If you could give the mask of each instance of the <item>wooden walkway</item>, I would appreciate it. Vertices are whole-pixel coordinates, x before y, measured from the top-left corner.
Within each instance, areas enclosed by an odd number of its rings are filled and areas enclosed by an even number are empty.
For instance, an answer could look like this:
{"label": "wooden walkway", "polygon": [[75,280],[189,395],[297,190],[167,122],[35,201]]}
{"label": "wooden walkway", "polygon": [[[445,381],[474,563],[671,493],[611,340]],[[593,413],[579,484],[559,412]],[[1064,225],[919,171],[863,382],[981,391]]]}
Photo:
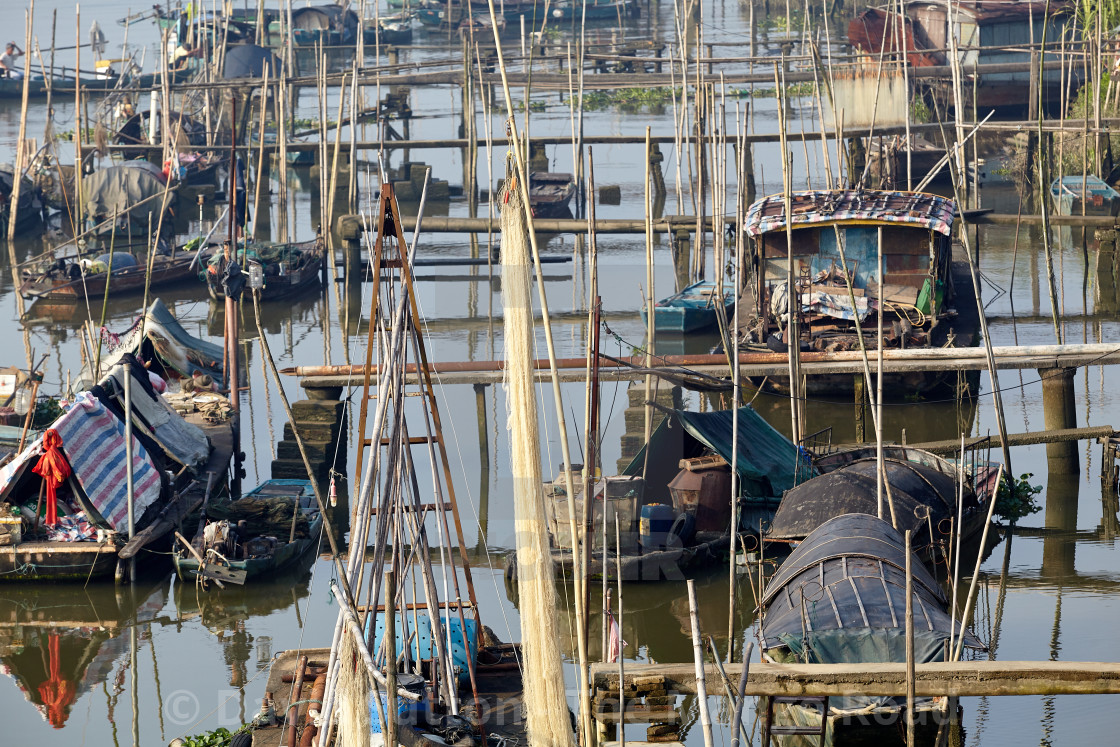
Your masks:
{"label": "wooden walkway", "polygon": [[[991,696],[1026,695],[1120,694],[1120,662],[987,661],[916,664],[917,696]],[[905,693],[905,663],[777,665],[751,662],[746,692],[754,696],[797,695],[901,695]],[[640,685],[643,678],[662,681],[669,692],[696,693],[694,664],[628,664],[624,665],[627,686]],[[618,689],[617,664],[596,663],[591,665],[592,686],[603,690]],[[714,665],[706,665],[705,679],[709,696],[725,693],[722,677]],[[723,665],[730,680],[737,684],[741,673],[741,663]]]}
{"label": "wooden walkway", "polygon": [[[995,346],[992,350],[998,370],[1075,368],[1091,365],[1109,365],[1120,363],[1120,343],[1095,343],[1091,344],[1016,346]],[[621,357],[622,365],[604,357],[600,361],[600,376],[605,380],[637,380],[650,372],[657,376],[676,379],[689,374],[725,378],[729,375],[728,357],[723,355],[671,355],[657,357],[658,367],[648,370],[644,368],[644,356]],[[930,371],[987,370],[987,360],[983,347],[885,350],[883,369],[885,373]],[[498,384],[504,380],[504,361],[474,361],[470,362],[433,362],[431,366],[437,384]],[[281,373],[302,377],[301,386],[309,389],[356,386],[364,375],[364,366],[303,366],[284,369]],[[863,374],[863,359],[858,351],[826,353],[802,353],[801,367],[804,375],[839,374]],[[788,375],[788,356],[783,353],[762,352],[740,354],[740,374],[747,377],[783,377]],[[581,382],[585,380],[586,362],[585,358],[566,358],[557,361],[560,381]],[[550,380],[548,360],[535,360],[538,380]],[[872,373],[877,369],[873,354],[870,362]],[[410,367],[407,375],[415,377],[415,367]]]}

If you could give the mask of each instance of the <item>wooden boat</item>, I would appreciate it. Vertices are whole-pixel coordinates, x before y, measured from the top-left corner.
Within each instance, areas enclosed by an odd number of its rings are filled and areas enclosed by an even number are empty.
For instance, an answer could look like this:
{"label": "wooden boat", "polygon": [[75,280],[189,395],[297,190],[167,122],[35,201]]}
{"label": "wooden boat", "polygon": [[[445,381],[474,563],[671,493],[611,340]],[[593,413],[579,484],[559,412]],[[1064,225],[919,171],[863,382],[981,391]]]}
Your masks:
{"label": "wooden boat", "polygon": [[[954,280],[952,233],[956,215],[956,203],[938,195],[899,191],[869,190],[796,191],[792,195],[792,255],[801,351],[825,353],[860,349],[855,321],[858,317],[866,346],[920,348],[970,344],[975,327],[970,305],[971,283],[964,289]],[[791,251],[787,245],[784,197],[778,194],[756,201],[748,211],[745,230],[749,239],[742,276],[747,278],[740,292],[740,338],[748,349],[785,352],[789,305],[788,272]],[[946,379],[943,371],[887,375],[887,393],[911,395],[930,391]],[[825,394],[852,391],[852,376],[808,377],[808,392]],[[780,391],[789,382],[771,377],[764,386]],[[878,313],[883,315],[884,336],[877,341]],[[880,283],[878,266],[881,248],[885,276]]]}
{"label": "wooden boat", "polygon": [[197,576],[242,584],[250,580],[267,578],[294,565],[310,550],[318,545],[323,521],[318,509],[312,485],[308,480],[270,479],[238,500],[212,503],[205,508],[206,519],[214,520],[201,527],[191,540],[191,547],[176,546],[172,556],[176,571],[180,578],[191,581]]}
{"label": "wooden boat", "polygon": [[[24,269],[19,292],[24,299],[45,299],[77,302],[88,298],[100,299],[104,296],[107,282],[112,295],[143,292],[146,284],[153,289],[190,281],[196,277],[193,251],[180,250],[168,256],[160,255],[152,258],[150,280],[148,279],[146,258],[135,258],[120,252],[114,254],[112,272],[90,272],[91,268],[107,266],[107,253],[91,263],[88,259],[73,257],[52,261],[43,269]],[[120,266],[117,259],[122,256],[127,256],[133,259],[127,266]]]}
{"label": "wooden boat", "polygon": [[[162,84],[162,73],[137,74],[130,71],[120,74],[100,74],[93,76],[79,76],[67,75],[64,70],[60,74],[53,76],[48,80],[40,74],[32,74],[28,87],[28,95],[32,98],[46,98],[48,89],[55,95],[68,93],[72,95],[76,86],[80,85],[83,93],[96,94],[128,89],[141,90],[156,88]],[[20,99],[23,94],[23,81],[0,77],[0,99]],[[168,77],[172,85],[188,80],[194,71],[187,69],[170,71]]]}
{"label": "wooden boat", "polygon": [[[260,267],[263,276],[262,301],[277,301],[295,297],[315,287],[321,287],[324,258],[324,250],[320,239],[292,244],[275,244],[253,243],[249,245],[245,273],[251,273],[254,266]],[[225,268],[225,256],[219,251],[210,260],[205,269],[205,281],[211,297],[216,300],[224,298],[222,279]]]}
{"label": "wooden boat", "polygon": [[[918,182],[934,169],[946,153],[945,147],[935,144],[922,135],[912,135],[908,140],[903,136],[894,135],[890,136],[878,136],[869,141],[865,138],[865,144],[870,174],[879,181],[872,183],[884,188],[906,187],[908,160],[910,171],[914,183]],[[931,183],[946,184],[951,183],[951,172],[947,164],[937,172]],[[968,164],[969,169],[974,168],[974,164]]]}
{"label": "wooden boat", "polygon": [[[153,391],[148,372],[132,358],[112,368],[91,390],[79,394],[74,403],[38,438],[0,470],[0,504],[8,518],[0,521],[8,531],[0,550],[0,581],[84,580],[125,575],[128,560],[149,549],[169,549],[168,535],[202,504],[209,487],[195,476],[226,473],[232,453],[232,433],[229,423],[210,424],[201,414],[180,415],[163,396]],[[132,376],[132,458],[136,535],[127,541],[126,451],[122,381]],[[58,509],[58,523],[47,527],[52,502]],[[177,477],[167,482],[162,475],[167,470]]]}
{"label": "wooden boat", "polygon": [[[821,525],[792,553],[769,582],[759,604],[759,636],[764,659],[779,663],[870,663],[905,662],[906,554],[903,536],[889,524],[872,516],[857,513],[838,516]],[[949,640],[960,635],[962,626],[947,613],[948,600],[932,575],[921,563],[912,561],[915,658],[918,664],[945,660]],[[820,744],[839,744],[840,731],[853,740],[857,730],[870,729],[881,738],[865,743],[881,743],[886,728],[895,735],[906,700],[898,697],[852,695],[826,700],[826,739]],[[779,702],[767,706],[774,723],[819,728],[823,714],[816,708]],[[915,702],[917,722],[936,731],[938,725],[927,714],[945,709],[945,698],[919,697]],[[963,645],[971,649],[984,651],[983,643],[965,629]]]}
{"label": "wooden boat", "polygon": [[411,43],[413,38],[412,17],[410,13],[402,12],[397,14],[375,18],[366,18],[363,25],[364,43],[368,45],[380,44],[385,45],[406,45]]}
{"label": "wooden boat", "polygon": [[[297,8],[291,11],[291,33],[293,42],[300,46],[310,46],[314,45],[335,46],[355,43],[358,24],[358,16],[354,11],[339,5],[321,5]],[[277,18],[269,23],[268,32],[271,38],[281,38],[281,20]]]}
{"label": "wooden boat", "polygon": [[[726,562],[732,518],[730,463],[735,419],[730,409],[703,413],[671,409],[621,474],[594,482],[590,523],[576,530],[598,548],[592,553],[590,573],[602,575],[602,536],[604,513],[608,521],[609,536],[605,573],[615,577],[618,563],[625,581],[681,580],[717,563]],[[793,488],[797,474],[810,468],[798,460],[796,447],[749,406],[738,410],[738,456],[740,533],[757,535],[761,524],[770,520],[783,492]],[[567,478],[562,474],[544,487],[554,565],[557,575],[570,575],[572,567]],[[657,502],[671,509],[674,523],[664,537],[651,542],[642,528],[642,508]],[[577,518],[583,511],[583,484],[579,468],[573,474]],[[620,554],[614,553],[613,522],[616,514],[620,524]],[[516,561],[507,555],[506,579],[515,583]]]}
{"label": "wooden boat", "polygon": [[[146,312],[135,320],[129,329],[114,337],[120,342],[111,349],[102,350],[101,367],[111,367],[129,354],[141,357],[147,364],[150,370],[169,382],[190,378],[197,372],[209,376],[216,382],[224,381],[225,352],[221,346],[193,336],[181,325],[160,298],[156,298]],[[238,367],[242,387],[248,386],[248,376],[244,367]],[[83,378],[89,380],[93,378],[90,372],[91,362],[86,362],[82,369]]]}
{"label": "wooden boat", "polygon": [[616,20],[634,15],[640,12],[637,4],[628,0],[592,0],[585,3],[572,0],[564,0],[551,6],[551,15],[556,19],[582,21],[584,18],[589,21],[596,20]]}
{"label": "wooden boat", "polygon": [[529,190],[530,204],[535,217],[549,218],[564,217],[568,212],[568,208],[576,189],[575,182],[571,174],[535,171],[529,174]]}
{"label": "wooden boat", "polygon": [[1120,211],[1120,193],[1097,176],[1090,175],[1072,175],[1055,179],[1051,185],[1051,194],[1060,215],[1116,216]]}
{"label": "wooden boat", "polygon": [[[691,332],[715,326],[718,318],[718,308],[722,305],[728,319],[732,317],[735,300],[734,288],[729,285],[725,288],[722,300],[718,296],[717,284],[713,281],[702,281],[687,287],[680,292],[657,302],[654,308],[656,332],[683,333]],[[643,308],[641,315],[644,323],[647,318]]]}
{"label": "wooden boat", "polygon": [[[975,476],[964,469],[963,508],[958,512],[959,482],[962,474],[957,465],[929,452],[908,447],[884,446],[884,467],[899,530],[911,529],[914,535],[913,548],[930,564],[942,561],[952,536],[956,534],[955,523],[959,515],[963,517],[961,536],[968,540],[982,529],[994,491],[992,465],[983,465]],[[797,544],[828,521],[840,515],[860,513],[877,516],[878,508],[875,446],[834,453],[814,461],[814,468],[820,474],[785,492],[764,539],[768,542]]]}
{"label": "wooden boat", "polygon": [[6,238],[9,224],[14,218],[16,234],[18,235],[30,230],[40,224],[43,213],[43,207],[38,190],[31,180],[24,176],[21,183],[18,205],[14,211],[11,204],[11,197],[14,190],[14,168],[6,165],[0,165],[0,235]]}

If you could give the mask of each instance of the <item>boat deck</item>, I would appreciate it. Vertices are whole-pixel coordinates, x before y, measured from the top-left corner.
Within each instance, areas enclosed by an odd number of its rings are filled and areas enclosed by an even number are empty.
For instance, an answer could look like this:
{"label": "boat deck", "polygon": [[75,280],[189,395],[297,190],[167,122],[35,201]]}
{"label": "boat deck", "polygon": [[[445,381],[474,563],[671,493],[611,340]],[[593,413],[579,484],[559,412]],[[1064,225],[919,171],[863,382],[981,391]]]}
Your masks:
{"label": "boat deck", "polygon": [[[481,709],[486,715],[484,726],[486,732],[520,744],[527,744],[527,734],[523,718],[523,683],[518,663],[515,659],[519,645],[498,643],[480,650],[476,673]],[[252,747],[273,747],[287,742],[284,718],[294,693],[294,683],[290,681],[300,656],[307,655],[309,667],[326,667],[329,656],[328,647],[281,651],[272,661],[265,690],[272,694],[279,725],[254,730]],[[418,731],[403,728],[399,742],[407,747],[435,747],[438,743],[425,739]],[[461,705],[473,711],[472,697],[469,689],[459,692]],[[302,701],[310,698],[314,677],[305,677],[304,691],[299,694]],[[306,704],[299,708],[298,721],[300,735],[306,716]]]}

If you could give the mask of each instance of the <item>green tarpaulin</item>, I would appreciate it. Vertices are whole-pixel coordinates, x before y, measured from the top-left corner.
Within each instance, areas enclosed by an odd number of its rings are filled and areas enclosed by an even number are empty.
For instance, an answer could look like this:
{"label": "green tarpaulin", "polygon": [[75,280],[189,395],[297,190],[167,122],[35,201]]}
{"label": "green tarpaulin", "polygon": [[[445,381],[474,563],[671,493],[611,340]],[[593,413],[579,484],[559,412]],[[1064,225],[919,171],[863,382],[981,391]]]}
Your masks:
{"label": "green tarpaulin", "polygon": [[[679,459],[700,456],[707,448],[732,463],[733,411],[728,410],[703,413],[672,410],[654,431],[647,446],[640,451],[623,473],[629,475],[641,474],[646,465],[645,448],[651,449],[647,473],[647,487],[661,482],[657,473],[666,472],[665,484],[677,474]],[[750,405],[739,409],[737,470],[743,482],[743,497],[779,497],[794,485],[798,449],[791,441],[771,426]],[[802,466],[803,472],[809,469],[806,461]]]}

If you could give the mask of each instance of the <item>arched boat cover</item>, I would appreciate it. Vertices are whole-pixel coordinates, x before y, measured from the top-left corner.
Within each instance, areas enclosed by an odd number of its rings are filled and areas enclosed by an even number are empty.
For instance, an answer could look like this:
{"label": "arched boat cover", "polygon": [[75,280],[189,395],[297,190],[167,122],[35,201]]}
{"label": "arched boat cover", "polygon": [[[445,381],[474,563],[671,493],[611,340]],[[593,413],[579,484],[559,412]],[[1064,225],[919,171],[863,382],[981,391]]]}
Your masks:
{"label": "arched boat cover", "polygon": [[278,57],[269,49],[256,45],[246,44],[242,45],[231,46],[226,53],[223,72],[223,78],[227,79],[246,78],[263,78],[266,68],[269,72],[269,77],[273,78],[279,75],[282,65]]}
{"label": "arched boat cover", "polygon": [[[158,221],[163,201],[155,198],[164,191],[165,186],[158,175],[159,169],[153,166],[155,172],[143,164],[148,162],[131,161],[104,168],[83,178],[82,187],[87,214],[98,216],[128,215],[132,220],[144,223],[151,218],[153,225]],[[149,200],[142,205],[136,205],[145,200]]]}
{"label": "arched boat cover", "polygon": [[[866,514],[849,514],[828,520],[795,549],[772,579],[760,603],[762,646],[768,651],[787,649],[796,659],[820,663],[905,661],[905,543],[901,534],[884,521]],[[947,640],[961,627],[945,612],[947,601],[934,577],[914,556],[911,561],[914,589],[913,614],[915,637],[915,657],[918,662],[944,660]],[[982,649],[984,644],[966,631],[965,646]]]}
{"label": "arched boat cover", "polygon": [[[789,490],[783,497],[772,523],[768,539],[793,541],[802,539],[834,517],[856,513],[878,515],[875,459],[861,459],[811,479]],[[955,514],[957,482],[940,468],[908,460],[891,458],[884,461],[885,469],[899,529],[923,533],[923,543],[927,541],[929,523],[936,527],[939,521]],[[966,507],[976,500],[971,490],[966,490]],[[921,506],[929,506],[929,520],[925,515]]]}

